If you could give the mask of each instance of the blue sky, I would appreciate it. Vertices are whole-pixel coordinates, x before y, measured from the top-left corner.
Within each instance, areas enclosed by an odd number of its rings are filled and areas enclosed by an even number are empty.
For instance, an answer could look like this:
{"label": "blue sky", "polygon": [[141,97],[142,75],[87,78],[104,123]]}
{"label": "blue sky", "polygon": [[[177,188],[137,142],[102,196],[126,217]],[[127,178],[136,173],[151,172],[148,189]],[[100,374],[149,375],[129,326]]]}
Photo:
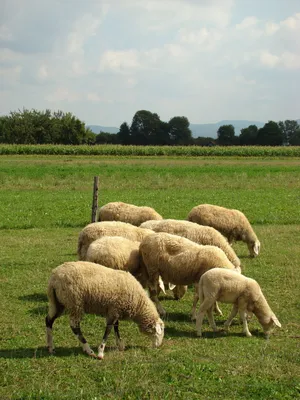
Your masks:
{"label": "blue sky", "polygon": [[84,0],[6,0],[2,1],[0,19],[0,113],[5,114],[12,110],[27,108],[46,109],[70,111],[87,123],[118,127],[124,120],[130,123],[136,110],[146,109],[159,114],[162,120],[167,121],[175,115],[186,116],[191,123],[208,123],[228,119],[242,119],[262,121],[300,118],[300,0]]}

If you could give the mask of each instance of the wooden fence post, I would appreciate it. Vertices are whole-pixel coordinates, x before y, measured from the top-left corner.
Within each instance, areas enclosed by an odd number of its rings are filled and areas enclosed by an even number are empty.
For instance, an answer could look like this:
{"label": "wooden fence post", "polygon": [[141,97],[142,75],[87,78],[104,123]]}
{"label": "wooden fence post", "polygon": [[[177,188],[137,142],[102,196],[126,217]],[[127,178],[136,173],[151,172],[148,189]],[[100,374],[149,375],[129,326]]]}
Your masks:
{"label": "wooden fence post", "polygon": [[99,177],[97,176],[94,177],[93,195],[92,212],[91,223],[96,222],[97,213],[98,205],[98,195],[99,181]]}

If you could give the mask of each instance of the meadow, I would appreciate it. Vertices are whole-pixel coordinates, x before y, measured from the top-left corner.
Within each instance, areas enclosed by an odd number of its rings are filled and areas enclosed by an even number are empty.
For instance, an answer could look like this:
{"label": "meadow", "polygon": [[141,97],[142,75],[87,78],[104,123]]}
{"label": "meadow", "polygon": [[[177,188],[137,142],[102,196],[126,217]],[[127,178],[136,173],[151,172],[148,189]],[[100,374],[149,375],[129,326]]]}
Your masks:
{"label": "meadow", "polygon": [[[1,242],[0,265],[0,399],[253,399],[294,399],[300,397],[300,274],[300,158],[296,156],[228,156],[207,157],[180,156],[84,155],[5,154],[2,150],[0,160],[0,234]],[[132,321],[120,321],[120,331],[126,346],[124,353],[117,350],[113,335],[108,339],[104,361],[91,359],[84,354],[69,326],[68,316],[64,316],[57,320],[53,329],[56,354],[50,357],[45,346],[44,320],[47,312],[46,286],[51,270],[65,261],[76,260],[76,253],[78,233],[91,219],[93,176],[100,178],[99,206],[110,201],[121,201],[153,207],[166,218],[185,219],[191,208],[200,203],[211,203],[242,210],[249,218],[262,244],[260,255],[254,259],[249,259],[246,244],[234,243],[234,248],[241,259],[245,274],[258,280],[270,305],[282,324],[282,329],[276,329],[269,340],[264,339],[261,327],[254,317],[249,325],[253,338],[243,337],[241,324],[237,318],[226,336],[221,327],[231,307],[221,304],[224,317],[216,317],[221,332],[214,334],[205,322],[203,338],[196,337],[195,325],[190,319],[193,289],[189,288],[187,295],[180,301],[173,300],[171,293],[160,297],[167,311],[165,337],[160,349],[153,349],[147,337],[143,336]],[[82,323],[82,331],[95,350],[103,337],[105,322],[101,317],[86,315]]]}

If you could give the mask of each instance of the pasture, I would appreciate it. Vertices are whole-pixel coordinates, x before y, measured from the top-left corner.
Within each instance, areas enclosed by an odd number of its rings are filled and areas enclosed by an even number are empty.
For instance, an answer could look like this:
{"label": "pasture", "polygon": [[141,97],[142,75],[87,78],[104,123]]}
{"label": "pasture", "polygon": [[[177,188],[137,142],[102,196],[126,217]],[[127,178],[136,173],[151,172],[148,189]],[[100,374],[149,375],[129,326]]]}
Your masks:
{"label": "pasture", "polygon": [[[0,155],[0,233],[1,243],[0,266],[0,399],[243,399],[294,399],[300,397],[300,244],[300,157],[266,157],[140,157],[49,155]],[[213,334],[206,321],[203,327],[203,339],[196,336],[195,325],[190,319],[193,291],[190,287],[187,294],[180,302],[173,300],[171,293],[160,298],[168,313],[165,320],[165,337],[161,348],[153,349],[149,340],[138,331],[137,325],[130,321],[120,321],[120,332],[126,346],[124,353],[117,350],[113,334],[109,338],[103,361],[92,359],[85,355],[70,328],[68,317],[64,316],[56,321],[53,331],[57,354],[49,356],[45,347],[45,334],[44,321],[47,311],[46,286],[51,270],[63,262],[76,259],[77,238],[80,231],[91,219],[93,179],[96,175],[100,177],[99,206],[110,201],[120,201],[153,207],[166,218],[185,219],[191,208],[200,203],[210,203],[239,209],[247,215],[262,243],[261,254],[256,259],[249,259],[247,245],[240,243],[233,244],[244,268],[244,274],[258,280],[271,307],[282,324],[282,329],[276,329],[269,340],[264,339],[261,327],[255,317],[248,326],[254,337],[248,339],[241,334],[242,328],[237,318],[226,336],[223,331]],[[105,319],[87,314],[82,323],[82,330],[92,348],[97,348],[104,332]],[[215,318],[220,328],[231,307],[220,303],[224,316]]]}

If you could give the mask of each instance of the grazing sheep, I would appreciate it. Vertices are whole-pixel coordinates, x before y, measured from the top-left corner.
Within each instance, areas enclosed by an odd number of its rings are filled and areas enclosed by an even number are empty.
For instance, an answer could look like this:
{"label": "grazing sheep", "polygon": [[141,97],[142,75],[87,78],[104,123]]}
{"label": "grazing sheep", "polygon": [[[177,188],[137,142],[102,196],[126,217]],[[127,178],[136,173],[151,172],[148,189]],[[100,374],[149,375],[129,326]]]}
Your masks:
{"label": "grazing sheep", "polygon": [[[140,244],[140,250],[149,278],[149,287],[150,297],[156,305],[161,317],[166,314],[157,297],[157,286],[162,283],[158,281],[160,275],[163,282],[169,282],[178,285],[185,285],[194,284],[196,289],[198,285],[201,275],[209,269],[217,267],[222,267],[232,269],[241,272],[240,268],[233,265],[228,259],[223,250],[215,246],[205,246],[197,244],[185,238],[163,232],[148,235]],[[192,319],[195,319],[195,312],[198,299],[198,290],[195,291],[192,312]]]}
{"label": "grazing sheep", "polygon": [[141,241],[145,237],[151,233],[153,233],[153,231],[134,226],[128,223],[117,221],[105,221],[101,222],[97,222],[89,224],[80,232],[78,240],[78,245],[77,252],[79,260],[85,260],[87,250],[89,246],[94,240],[98,239],[103,236],[122,236],[134,241]]}
{"label": "grazing sheep", "polygon": [[[124,347],[119,334],[118,321],[124,319],[131,319],[139,325],[140,331],[151,336],[155,347],[161,346],[164,334],[164,323],[160,318],[154,305],[140,284],[129,272],[114,270],[101,265],[82,261],[64,263],[53,270],[49,280],[48,289],[49,308],[46,323],[47,344],[50,354],[54,351],[52,332],[52,327],[55,320],[62,314],[65,308],[69,313],[71,329],[78,338],[84,351],[91,356],[102,360],[107,338],[113,326],[117,345],[121,351]],[[83,335],[80,328],[80,322],[85,313],[106,316],[106,327],[102,342],[98,349],[98,356],[93,352]]]}
{"label": "grazing sheep", "polygon": [[187,219],[192,222],[195,222],[201,225],[211,226],[223,234],[228,240],[231,245],[235,241],[242,241],[247,244],[251,257],[254,257],[258,255],[260,250],[260,243],[254,231],[245,215],[241,211],[208,204],[202,204],[193,208],[188,215]]}
{"label": "grazing sheep", "polygon": [[145,268],[142,268],[140,263],[141,259],[139,251],[140,242],[130,240],[126,238],[117,236],[104,236],[94,241],[89,246],[86,255],[85,260],[91,262],[103,265],[109,268],[127,271],[131,273],[141,283],[144,288],[147,286],[147,276],[145,273]]}
{"label": "grazing sheep", "polygon": [[201,331],[203,319],[206,312],[207,312],[209,322],[213,330],[217,330],[212,312],[212,308],[216,301],[227,303],[232,303],[233,307],[230,315],[228,319],[225,323],[225,327],[227,330],[234,318],[239,311],[243,324],[243,331],[247,337],[251,337],[247,323],[247,313],[254,313],[262,326],[265,334],[268,338],[274,325],[281,327],[280,323],[268,304],[264,296],[258,283],[253,279],[231,272],[233,271],[217,268],[204,273],[200,280],[198,289],[201,304],[198,312],[196,325],[197,331],[197,335],[201,337]]}
{"label": "grazing sheep", "polygon": [[147,221],[140,225],[141,228],[145,228],[150,229],[156,232],[164,232],[184,237],[190,240],[199,244],[206,245],[211,245],[216,246],[222,249],[228,258],[236,267],[240,267],[241,265],[240,261],[234,251],[225,238],[220,232],[213,228],[208,226],[204,226],[188,221],[182,220],[168,219],[164,219],[159,221]]}
{"label": "grazing sheep", "polygon": [[150,220],[158,220],[162,219],[162,216],[156,212],[153,208],[145,206],[138,206],[121,202],[110,202],[103,206],[99,210],[98,221],[120,221],[130,223],[133,225],[138,226],[145,221]]}

